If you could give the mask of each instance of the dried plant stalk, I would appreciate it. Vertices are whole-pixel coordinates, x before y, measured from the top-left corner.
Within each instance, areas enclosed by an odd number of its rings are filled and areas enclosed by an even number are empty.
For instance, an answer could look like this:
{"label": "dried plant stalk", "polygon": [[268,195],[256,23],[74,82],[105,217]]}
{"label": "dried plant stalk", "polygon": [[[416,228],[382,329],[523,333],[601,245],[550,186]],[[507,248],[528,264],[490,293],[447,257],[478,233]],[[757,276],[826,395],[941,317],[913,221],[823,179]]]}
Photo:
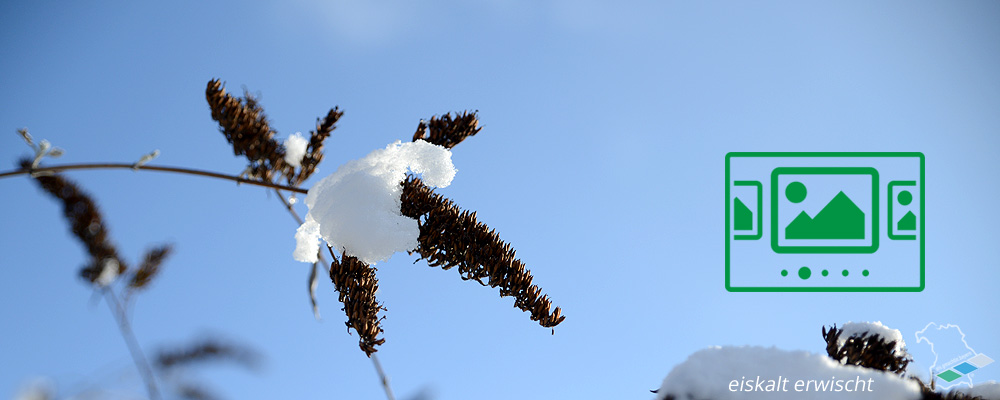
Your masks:
{"label": "dried plant stalk", "polygon": [[141,289],[147,286],[157,274],[163,261],[167,258],[172,251],[172,245],[161,245],[161,246],[148,250],[145,255],[143,262],[133,275],[128,285],[130,290],[136,290]]}
{"label": "dried plant stalk", "polygon": [[339,294],[339,299],[344,305],[343,310],[347,315],[348,319],[345,323],[349,330],[353,328],[360,336],[359,347],[369,356],[378,351],[375,347],[384,343],[386,339],[377,337],[384,331],[379,324],[384,317],[379,317],[378,313],[386,309],[376,300],[375,294],[378,289],[378,282],[376,276],[376,269],[352,256],[347,255],[345,251],[338,262],[335,256],[330,269],[330,276]]}
{"label": "dried plant stalk", "polygon": [[554,327],[565,319],[559,307],[552,308],[551,302],[547,295],[543,295],[540,288],[532,283],[532,276],[515,254],[508,243],[503,242],[495,232],[476,220],[475,214],[462,210],[451,201],[435,193],[418,178],[410,176],[403,183],[401,214],[419,220],[419,246],[415,251],[432,266],[448,269],[457,266],[463,280],[474,280],[485,286],[499,287],[501,296],[515,297],[514,306],[531,314],[531,319],[544,327]]}
{"label": "dried plant stalk", "polygon": [[337,106],[329,111],[327,115],[321,119],[317,119],[317,124],[316,129],[310,132],[310,141],[306,153],[301,162],[301,167],[292,184],[299,185],[311,176],[315,171],[318,164],[322,161],[323,155],[323,144],[326,138],[328,138],[336,127],[337,121],[342,117],[343,113]]}
{"label": "dried plant stalk", "polygon": [[421,121],[413,137],[412,141],[423,140],[450,149],[469,137],[478,133],[482,128],[478,126],[478,118],[476,112],[463,111],[459,116],[458,114],[453,118],[450,112],[439,118],[435,116],[428,121]]}
{"label": "dried plant stalk", "polygon": [[[81,276],[92,283],[96,282],[106,264],[111,263],[118,263],[118,274],[124,273],[127,269],[127,265],[109,239],[108,230],[103,221],[101,213],[93,200],[74,183],[58,174],[54,173],[50,175],[40,175],[33,177],[46,192],[62,201],[64,217],[70,222],[72,233],[84,244],[91,259],[88,265],[82,268],[80,272]],[[25,158],[20,160],[19,164],[22,169],[30,169],[32,165],[32,159]]]}
{"label": "dried plant stalk", "polygon": [[157,354],[155,364],[159,370],[166,370],[199,362],[212,361],[231,361],[249,368],[257,367],[259,357],[257,353],[250,348],[230,343],[225,343],[212,339],[204,339],[176,349],[168,350],[162,350]]}
{"label": "dried plant stalk", "polygon": [[254,179],[270,182],[282,176],[292,183],[295,169],[284,161],[285,150],[282,145],[273,139],[275,132],[270,126],[263,109],[249,92],[245,92],[242,100],[227,94],[222,83],[217,78],[208,82],[206,90],[206,98],[210,107],[212,118],[219,123],[221,131],[232,146],[236,155],[245,155],[249,162],[249,176]]}
{"label": "dried plant stalk", "polygon": [[217,395],[206,389],[195,384],[184,382],[177,384],[176,390],[178,395],[179,396],[184,399],[193,400],[212,400],[221,399]]}

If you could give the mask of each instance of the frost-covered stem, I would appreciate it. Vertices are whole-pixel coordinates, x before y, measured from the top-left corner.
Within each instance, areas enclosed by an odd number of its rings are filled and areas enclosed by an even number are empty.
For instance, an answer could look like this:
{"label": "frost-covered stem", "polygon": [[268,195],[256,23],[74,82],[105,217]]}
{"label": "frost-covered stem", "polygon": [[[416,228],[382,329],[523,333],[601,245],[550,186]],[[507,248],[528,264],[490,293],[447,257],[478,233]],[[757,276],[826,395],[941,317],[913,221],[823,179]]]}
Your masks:
{"label": "frost-covered stem", "polygon": [[[372,360],[380,381],[385,391],[388,400],[395,400],[391,387],[389,383],[389,379],[385,373],[378,359],[376,354],[372,354],[370,358]],[[275,189],[275,193],[298,224],[301,225],[303,221],[291,203],[287,200],[279,189]],[[323,264],[329,276],[330,263],[328,263],[321,251],[318,255],[320,262]],[[329,247],[331,256],[335,257],[331,249]]]}
{"label": "frost-covered stem", "polygon": [[300,226],[303,224],[303,220],[298,214],[296,210],[294,209],[292,204],[285,198],[283,193],[279,189],[275,188],[274,190],[279,199],[281,200],[285,207]]}
{"label": "frost-covered stem", "polygon": [[51,172],[58,172],[68,170],[101,169],[119,169],[146,170],[194,175],[226,180],[253,185],[284,190],[305,194],[309,191],[298,187],[282,185],[230,175],[208,171],[179,167],[147,165],[139,165],[124,163],[83,163],[81,164],[72,164],[52,166],[29,169],[22,169],[4,172],[0,173],[0,179],[11,176]]}
{"label": "frost-covered stem", "polygon": [[101,289],[105,295],[106,303],[117,320],[120,332],[130,352],[137,369],[146,385],[150,400],[160,400],[162,397],[157,387],[155,377],[149,364],[133,332],[129,321],[124,309],[114,293],[110,288]]}

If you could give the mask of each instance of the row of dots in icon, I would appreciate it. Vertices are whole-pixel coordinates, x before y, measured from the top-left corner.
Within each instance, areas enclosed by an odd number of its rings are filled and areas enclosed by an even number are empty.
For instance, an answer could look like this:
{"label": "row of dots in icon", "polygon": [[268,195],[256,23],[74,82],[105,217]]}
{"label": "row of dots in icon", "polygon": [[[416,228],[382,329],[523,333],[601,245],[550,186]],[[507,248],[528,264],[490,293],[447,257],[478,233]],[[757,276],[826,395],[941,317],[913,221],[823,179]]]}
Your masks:
{"label": "row of dots in icon", "polygon": [[[812,270],[808,267],[804,266],[799,268],[797,273],[800,278],[804,280],[809,279],[812,275]],[[840,274],[844,277],[848,277],[850,273],[848,269],[843,269]],[[829,276],[830,272],[826,269],[823,269],[820,273],[823,277]],[[786,269],[782,269],[780,273],[783,277],[789,275],[789,271]],[[863,277],[868,277],[870,274],[869,270],[865,269],[861,273]]]}

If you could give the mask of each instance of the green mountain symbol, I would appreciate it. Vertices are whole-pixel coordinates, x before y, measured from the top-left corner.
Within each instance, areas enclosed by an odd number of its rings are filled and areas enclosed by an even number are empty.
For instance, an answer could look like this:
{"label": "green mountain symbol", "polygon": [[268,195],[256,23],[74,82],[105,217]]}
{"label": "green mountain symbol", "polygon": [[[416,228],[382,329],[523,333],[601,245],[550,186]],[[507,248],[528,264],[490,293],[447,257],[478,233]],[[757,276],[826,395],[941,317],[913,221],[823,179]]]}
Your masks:
{"label": "green mountain symbol", "polygon": [[841,190],[824,208],[817,213],[815,217],[811,217],[803,211],[799,213],[796,217],[785,229],[785,239],[865,239],[865,215],[845,193]]}

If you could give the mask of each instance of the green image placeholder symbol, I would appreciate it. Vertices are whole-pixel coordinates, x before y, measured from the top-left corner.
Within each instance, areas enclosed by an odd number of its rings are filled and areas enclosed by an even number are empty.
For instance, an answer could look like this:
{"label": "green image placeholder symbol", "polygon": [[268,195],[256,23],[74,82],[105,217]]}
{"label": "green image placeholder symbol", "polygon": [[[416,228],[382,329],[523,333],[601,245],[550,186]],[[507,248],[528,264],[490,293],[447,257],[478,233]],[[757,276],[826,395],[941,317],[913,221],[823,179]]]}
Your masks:
{"label": "green image placeholder symbol", "polygon": [[[865,213],[841,190],[837,195],[818,212],[815,217],[811,217],[802,210],[785,228],[785,239],[865,239]],[[793,203],[799,203],[807,197],[807,189],[801,182],[795,181],[787,185],[785,190],[786,198]]]}
{"label": "green image placeholder symbol", "polygon": [[[897,230],[904,231],[902,230],[911,231],[916,230],[916,217],[911,211],[907,211],[907,213],[901,218],[897,224]],[[909,205],[913,199],[912,193],[906,190],[902,190],[897,197],[897,201],[904,206]]]}
{"label": "green image placeholder symbol", "polygon": [[745,231],[748,230],[752,230],[753,217],[753,213],[738,197],[734,199],[735,216],[734,214],[735,226],[735,230]]}

